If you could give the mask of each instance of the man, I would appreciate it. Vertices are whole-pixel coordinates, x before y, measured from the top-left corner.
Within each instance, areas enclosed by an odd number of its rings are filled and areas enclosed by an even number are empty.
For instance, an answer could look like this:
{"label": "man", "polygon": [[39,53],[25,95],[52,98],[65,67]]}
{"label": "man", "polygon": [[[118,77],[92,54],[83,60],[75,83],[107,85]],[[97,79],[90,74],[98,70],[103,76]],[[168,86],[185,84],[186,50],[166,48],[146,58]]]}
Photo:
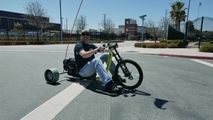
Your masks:
{"label": "man", "polygon": [[[83,77],[88,77],[93,75],[96,73],[100,76],[102,84],[102,86],[104,86],[106,91],[111,92],[115,92],[113,83],[112,79],[106,70],[103,65],[103,62],[106,62],[108,58],[108,54],[103,54],[99,57],[95,57],[94,53],[95,54],[98,52],[104,52],[106,48],[102,47],[98,47],[93,44],[91,44],[89,43],[90,35],[88,31],[83,31],[81,34],[81,38],[79,43],[76,44],[74,49],[74,53],[78,68],[79,72],[79,75]],[[111,69],[110,71],[112,74],[115,68],[115,64],[113,62],[110,67]]]}

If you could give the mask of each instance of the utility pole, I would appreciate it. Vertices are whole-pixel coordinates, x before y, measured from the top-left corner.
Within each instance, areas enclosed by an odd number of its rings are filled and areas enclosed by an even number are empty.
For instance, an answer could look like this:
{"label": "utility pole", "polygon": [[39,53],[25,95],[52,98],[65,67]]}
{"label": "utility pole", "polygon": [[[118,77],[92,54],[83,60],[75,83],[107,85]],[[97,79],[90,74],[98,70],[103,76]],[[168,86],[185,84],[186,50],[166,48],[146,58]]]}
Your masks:
{"label": "utility pole", "polygon": [[104,22],[103,20],[104,24],[103,22],[104,26],[104,32],[106,29],[106,14],[104,14]]}
{"label": "utility pole", "polygon": [[203,21],[204,17],[202,17],[201,24],[200,33],[199,38],[200,36],[199,41],[198,48],[200,48],[201,42],[203,38],[202,32],[203,28]]}
{"label": "utility pole", "polygon": [[63,30],[62,26],[63,22],[62,24],[62,15],[61,4],[61,0],[59,0],[60,14],[60,40],[62,45],[63,41],[63,31],[62,28]]}
{"label": "utility pole", "polygon": [[167,9],[166,9],[164,21],[164,39],[167,40],[167,34],[168,24],[167,13]]}
{"label": "utility pole", "polygon": [[68,19],[66,17],[66,32],[68,32]]}
{"label": "utility pole", "polygon": [[186,22],[185,31],[184,40],[187,40],[187,35],[188,37],[187,33],[188,35],[188,23],[189,13],[191,0],[189,0],[187,12],[187,18]]}

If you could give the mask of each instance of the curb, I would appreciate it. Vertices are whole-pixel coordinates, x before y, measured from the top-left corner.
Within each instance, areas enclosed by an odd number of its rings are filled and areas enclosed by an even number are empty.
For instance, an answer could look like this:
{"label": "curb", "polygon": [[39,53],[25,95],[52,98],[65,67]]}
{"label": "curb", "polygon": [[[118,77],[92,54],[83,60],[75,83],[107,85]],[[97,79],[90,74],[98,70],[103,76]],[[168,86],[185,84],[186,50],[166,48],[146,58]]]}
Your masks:
{"label": "curb", "polygon": [[134,53],[134,52],[143,54],[152,55],[164,56],[173,57],[185,58],[200,59],[213,60],[213,56],[202,56],[188,55],[173,54],[159,53],[147,53],[136,51],[121,51],[124,52]]}
{"label": "curb", "polygon": [[165,54],[161,53],[163,54],[159,54],[157,55],[164,56],[177,57],[185,58],[189,58],[200,59],[204,59],[213,60],[213,57],[208,56],[210,57],[206,56],[200,56],[186,55],[179,55],[169,54]]}

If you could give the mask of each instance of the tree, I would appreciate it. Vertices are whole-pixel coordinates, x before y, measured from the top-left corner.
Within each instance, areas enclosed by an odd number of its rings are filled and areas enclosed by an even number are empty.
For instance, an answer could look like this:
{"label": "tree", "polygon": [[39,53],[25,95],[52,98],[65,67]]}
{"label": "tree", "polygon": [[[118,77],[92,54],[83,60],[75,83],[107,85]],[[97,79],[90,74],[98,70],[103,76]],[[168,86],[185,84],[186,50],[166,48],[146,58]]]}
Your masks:
{"label": "tree", "polygon": [[15,22],[17,23],[14,23],[14,27],[13,27],[12,31],[16,33],[16,41],[20,35],[20,34],[23,29],[22,23],[21,25],[19,22]]}
{"label": "tree", "polygon": [[158,29],[154,23],[153,21],[149,20],[147,24],[146,22],[145,26],[148,28],[146,29],[147,33],[148,33],[152,35],[154,40],[156,41],[157,39],[157,35]]}
{"label": "tree", "polygon": [[113,22],[111,21],[113,20],[108,19],[107,18],[106,23],[105,29],[106,33],[113,33],[114,31],[114,26],[115,26]]}
{"label": "tree", "polygon": [[189,39],[194,40],[192,39],[196,39],[196,34],[197,34],[200,32],[198,31],[194,28],[194,25],[192,21],[189,21],[185,24],[188,24],[188,35],[187,35]]}
{"label": "tree", "polygon": [[2,24],[2,18],[0,18],[0,27]]}
{"label": "tree", "polygon": [[42,4],[36,1],[32,2],[29,2],[25,9],[26,9],[26,11],[28,15],[26,17],[29,23],[30,24],[34,26],[36,26],[37,30],[37,39],[39,42],[39,31],[42,32],[43,28],[45,28],[46,23],[47,24],[46,22],[48,22],[47,19],[49,19],[44,16],[46,16],[46,12],[42,5],[40,5]]}
{"label": "tree", "polygon": [[177,1],[171,5],[172,10],[170,12],[170,16],[173,21],[175,24],[176,29],[179,31],[180,31],[180,23],[181,21],[185,21],[186,15],[184,5],[184,3],[179,1]]}
{"label": "tree", "polygon": [[159,27],[160,36],[165,39],[167,39],[167,35],[168,29],[169,24],[173,23],[170,21],[172,20],[167,17],[162,17],[159,23],[158,29]]}
{"label": "tree", "polygon": [[103,26],[103,31],[108,34],[114,32],[114,26],[115,26],[113,22],[112,21],[112,20],[106,18],[104,14],[104,18],[102,22],[101,21],[102,28]]}
{"label": "tree", "polygon": [[189,21],[187,22],[188,26],[188,31],[192,33],[195,31],[194,25],[192,21]]}
{"label": "tree", "polygon": [[86,23],[86,17],[82,15],[80,15],[76,22],[76,26],[75,24],[76,28],[76,31],[79,32],[80,32],[85,29],[87,24]]}

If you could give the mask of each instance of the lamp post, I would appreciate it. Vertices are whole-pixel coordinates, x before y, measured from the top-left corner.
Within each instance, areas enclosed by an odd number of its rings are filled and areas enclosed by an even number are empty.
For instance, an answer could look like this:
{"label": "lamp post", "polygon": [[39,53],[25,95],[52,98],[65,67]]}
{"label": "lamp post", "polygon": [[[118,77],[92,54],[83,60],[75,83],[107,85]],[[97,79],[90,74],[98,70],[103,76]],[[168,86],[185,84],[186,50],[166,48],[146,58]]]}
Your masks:
{"label": "lamp post", "polygon": [[187,12],[187,18],[185,30],[184,40],[187,40],[187,35],[188,37],[187,33],[188,35],[188,23],[189,13],[191,0],[189,0]]}
{"label": "lamp post", "polygon": [[143,28],[145,17],[148,15],[140,15],[142,16],[138,16],[142,19],[142,25],[141,30],[142,42],[143,40],[143,36],[144,26]]}
{"label": "lamp post", "polygon": [[59,0],[60,14],[60,40],[62,44],[63,42],[63,36],[62,23],[62,15],[61,4],[61,0]]}
{"label": "lamp post", "polygon": [[202,4],[201,2],[200,2],[198,6],[197,17],[198,19],[199,15],[200,8]]}

